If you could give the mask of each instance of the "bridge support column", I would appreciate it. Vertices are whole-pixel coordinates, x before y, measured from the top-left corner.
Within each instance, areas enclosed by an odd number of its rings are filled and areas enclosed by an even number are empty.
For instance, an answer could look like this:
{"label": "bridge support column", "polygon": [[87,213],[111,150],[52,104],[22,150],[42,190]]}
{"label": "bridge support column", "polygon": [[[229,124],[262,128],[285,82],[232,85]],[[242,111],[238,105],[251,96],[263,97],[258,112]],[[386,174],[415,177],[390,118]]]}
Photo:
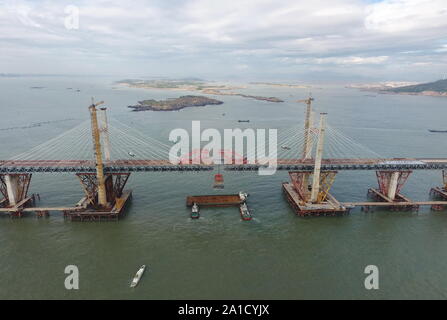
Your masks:
{"label": "bridge support column", "polygon": [[381,170],[376,172],[379,189],[370,188],[368,191],[368,194],[374,197],[381,202],[408,202],[408,206],[395,206],[389,208],[398,209],[417,209],[417,207],[413,205],[411,200],[401,194],[400,192],[407,180],[409,176],[412,172],[411,170]]}
{"label": "bridge support column", "polygon": [[389,181],[387,197],[394,201],[396,195],[397,189],[400,173],[398,172],[392,172]]}
{"label": "bridge support column", "polygon": [[13,207],[19,205],[24,205],[26,201],[29,187],[31,179],[31,174],[26,173],[24,174],[0,174],[0,191],[4,198],[2,201],[5,207]]}
{"label": "bridge support column", "polygon": [[319,189],[316,197],[316,201],[312,201],[312,186],[307,183],[313,179],[314,172],[309,171],[294,171],[289,173],[291,181],[290,183],[287,182],[283,183],[283,189],[288,201],[298,216],[322,216],[344,214],[350,210],[343,206],[329,193],[329,191],[335,179],[337,171],[321,171],[319,174]]}
{"label": "bridge support column", "polygon": [[[430,195],[434,198],[443,199],[441,200],[447,201],[447,172],[446,170],[442,170],[442,179],[443,183],[442,187],[435,187],[431,188],[430,193]],[[443,205],[436,204],[438,205],[433,205],[432,204],[431,209],[437,211],[443,210],[446,207]]]}
{"label": "bridge support column", "polygon": [[395,201],[398,196],[400,191],[406,182],[409,176],[413,172],[410,170],[401,170],[397,171],[389,170],[381,170],[376,172],[379,188],[380,193],[385,196],[391,201]]}

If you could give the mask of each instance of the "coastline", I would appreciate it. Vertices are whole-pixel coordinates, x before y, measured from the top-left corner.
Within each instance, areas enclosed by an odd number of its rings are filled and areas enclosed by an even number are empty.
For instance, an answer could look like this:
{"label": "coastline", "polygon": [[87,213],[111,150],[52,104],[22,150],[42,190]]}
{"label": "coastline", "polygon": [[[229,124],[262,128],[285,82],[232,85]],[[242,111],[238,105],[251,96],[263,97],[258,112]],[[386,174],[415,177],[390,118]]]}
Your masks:
{"label": "coastline", "polygon": [[[220,95],[239,96],[245,98],[253,99],[263,101],[279,103],[280,102],[284,102],[283,100],[276,97],[270,97],[258,96],[250,95],[232,91],[228,90],[246,89],[246,86],[235,86],[219,85],[215,86],[204,83],[184,84],[178,85],[173,81],[171,87],[167,86],[159,86],[155,81],[153,85],[149,82],[143,82],[133,83],[130,81],[123,80],[116,82],[117,85],[121,85],[132,88],[149,89],[167,90],[174,91],[190,91],[197,92],[202,94],[215,95]],[[163,82],[169,85],[170,83],[169,81]]]}

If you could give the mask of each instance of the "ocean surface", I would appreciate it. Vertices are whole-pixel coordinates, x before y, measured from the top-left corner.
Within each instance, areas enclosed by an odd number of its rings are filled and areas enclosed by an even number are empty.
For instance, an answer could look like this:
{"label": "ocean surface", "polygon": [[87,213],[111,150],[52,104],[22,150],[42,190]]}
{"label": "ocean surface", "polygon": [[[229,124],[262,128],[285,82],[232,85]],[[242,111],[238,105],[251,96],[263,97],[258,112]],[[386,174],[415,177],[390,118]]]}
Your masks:
{"label": "ocean surface", "polygon": [[[423,207],[417,212],[395,212],[380,210],[366,213],[357,208],[344,217],[299,218],[291,210],[282,193],[281,182],[289,180],[287,172],[279,172],[271,176],[260,176],[253,172],[242,173],[224,172],[225,188],[222,192],[212,189],[214,172],[186,173],[133,173],[126,186],[133,190],[133,198],[124,218],[118,222],[80,223],[65,221],[60,213],[53,212],[46,220],[31,216],[20,219],[0,218],[0,299],[231,299],[408,299],[447,299],[447,211],[436,212]],[[223,105],[184,109],[178,112],[131,112],[127,106],[148,98],[162,99],[188,94],[184,91],[146,90],[121,87],[113,83],[120,78],[17,77],[13,78],[0,77],[0,159],[8,159],[48,140],[87,120],[91,97],[105,101],[109,109],[109,116],[167,144],[170,130],[178,128],[190,129],[192,120],[201,120],[202,126],[212,128],[289,128],[303,121],[305,105],[293,101],[307,97],[308,89],[260,86],[244,89],[244,93],[282,98],[285,103],[271,103],[233,96],[217,96]],[[328,123],[339,131],[384,157],[447,157],[447,134],[431,133],[426,129],[447,129],[447,99],[442,97],[378,95],[338,86],[317,86],[311,88],[317,111],[328,113]],[[74,174],[33,174],[30,191],[41,195],[39,206],[72,206],[84,195]],[[184,201],[188,194],[236,193],[241,190],[250,193],[248,203],[255,218],[249,222],[241,221],[237,208],[203,208],[200,220],[191,220]],[[331,192],[339,201],[365,201],[368,188],[378,186],[374,171],[344,171],[339,173]],[[416,171],[411,176],[401,192],[413,200],[428,200],[430,187],[442,185],[441,171]],[[375,265],[379,268],[380,290],[365,290],[366,265]],[[80,273],[79,290],[65,290],[66,265],[77,265]],[[148,266],[139,286],[134,289],[128,288],[132,277],[142,263]],[[250,123],[238,123],[237,119],[250,119]],[[31,125],[42,121],[40,127]]]}

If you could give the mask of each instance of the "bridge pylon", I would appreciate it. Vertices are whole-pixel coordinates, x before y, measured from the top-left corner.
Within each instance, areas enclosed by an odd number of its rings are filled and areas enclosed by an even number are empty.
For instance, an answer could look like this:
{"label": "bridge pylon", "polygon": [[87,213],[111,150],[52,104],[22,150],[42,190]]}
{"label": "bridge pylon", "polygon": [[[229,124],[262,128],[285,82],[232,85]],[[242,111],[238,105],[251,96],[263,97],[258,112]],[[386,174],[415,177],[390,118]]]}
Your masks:
{"label": "bridge pylon", "polygon": [[[88,221],[106,219],[118,219],[119,215],[124,208],[128,200],[131,196],[131,191],[123,191],[131,172],[121,172],[105,173],[105,166],[110,163],[111,159],[110,140],[108,132],[108,125],[107,121],[106,108],[95,109],[99,105],[104,103],[102,101],[98,103],[92,103],[89,108],[91,119],[91,127],[95,160],[96,173],[90,172],[80,172],[76,174],[84,191],[85,196],[75,206],[83,210],[64,211],[64,216],[74,220]],[[105,154],[105,164],[103,160],[103,154]]]}
{"label": "bridge pylon", "polygon": [[321,170],[325,134],[326,118],[326,113],[320,113],[320,119],[319,134],[315,158],[314,170],[292,171],[288,172],[292,183],[286,182],[282,184],[284,192],[289,202],[294,209],[297,215],[302,216],[311,216],[330,215],[343,214],[349,210],[338,202],[329,192],[329,191],[335,180],[337,171]]}

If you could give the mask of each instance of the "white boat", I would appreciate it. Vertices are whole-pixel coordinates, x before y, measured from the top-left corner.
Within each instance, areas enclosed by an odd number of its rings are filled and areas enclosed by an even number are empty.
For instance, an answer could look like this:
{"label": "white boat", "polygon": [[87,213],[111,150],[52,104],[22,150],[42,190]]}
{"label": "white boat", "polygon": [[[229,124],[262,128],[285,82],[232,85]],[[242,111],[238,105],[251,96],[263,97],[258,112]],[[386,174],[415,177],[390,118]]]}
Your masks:
{"label": "white boat", "polygon": [[251,220],[252,218],[251,214],[245,202],[241,204],[239,209],[242,220],[247,221]]}
{"label": "white boat", "polygon": [[291,148],[285,145],[282,145],[281,148],[286,150],[290,150]]}
{"label": "white boat", "polygon": [[135,275],[131,283],[130,287],[132,287],[132,288],[137,286],[145,270],[146,266],[144,265],[142,265]]}
{"label": "white boat", "polygon": [[197,203],[194,203],[192,207],[191,216],[192,219],[196,219],[200,217],[200,211],[198,206]]}
{"label": "white boat", "polygon": [[132,157],[135,157],[135,154],[131,152],[128,152],[128,155]]}
{"label": "white boat", "polygon": [[245,202],[245,201],[248,196],[248,194],[241,191],[239,193],[239,197],[241,201],[241,202]]}

